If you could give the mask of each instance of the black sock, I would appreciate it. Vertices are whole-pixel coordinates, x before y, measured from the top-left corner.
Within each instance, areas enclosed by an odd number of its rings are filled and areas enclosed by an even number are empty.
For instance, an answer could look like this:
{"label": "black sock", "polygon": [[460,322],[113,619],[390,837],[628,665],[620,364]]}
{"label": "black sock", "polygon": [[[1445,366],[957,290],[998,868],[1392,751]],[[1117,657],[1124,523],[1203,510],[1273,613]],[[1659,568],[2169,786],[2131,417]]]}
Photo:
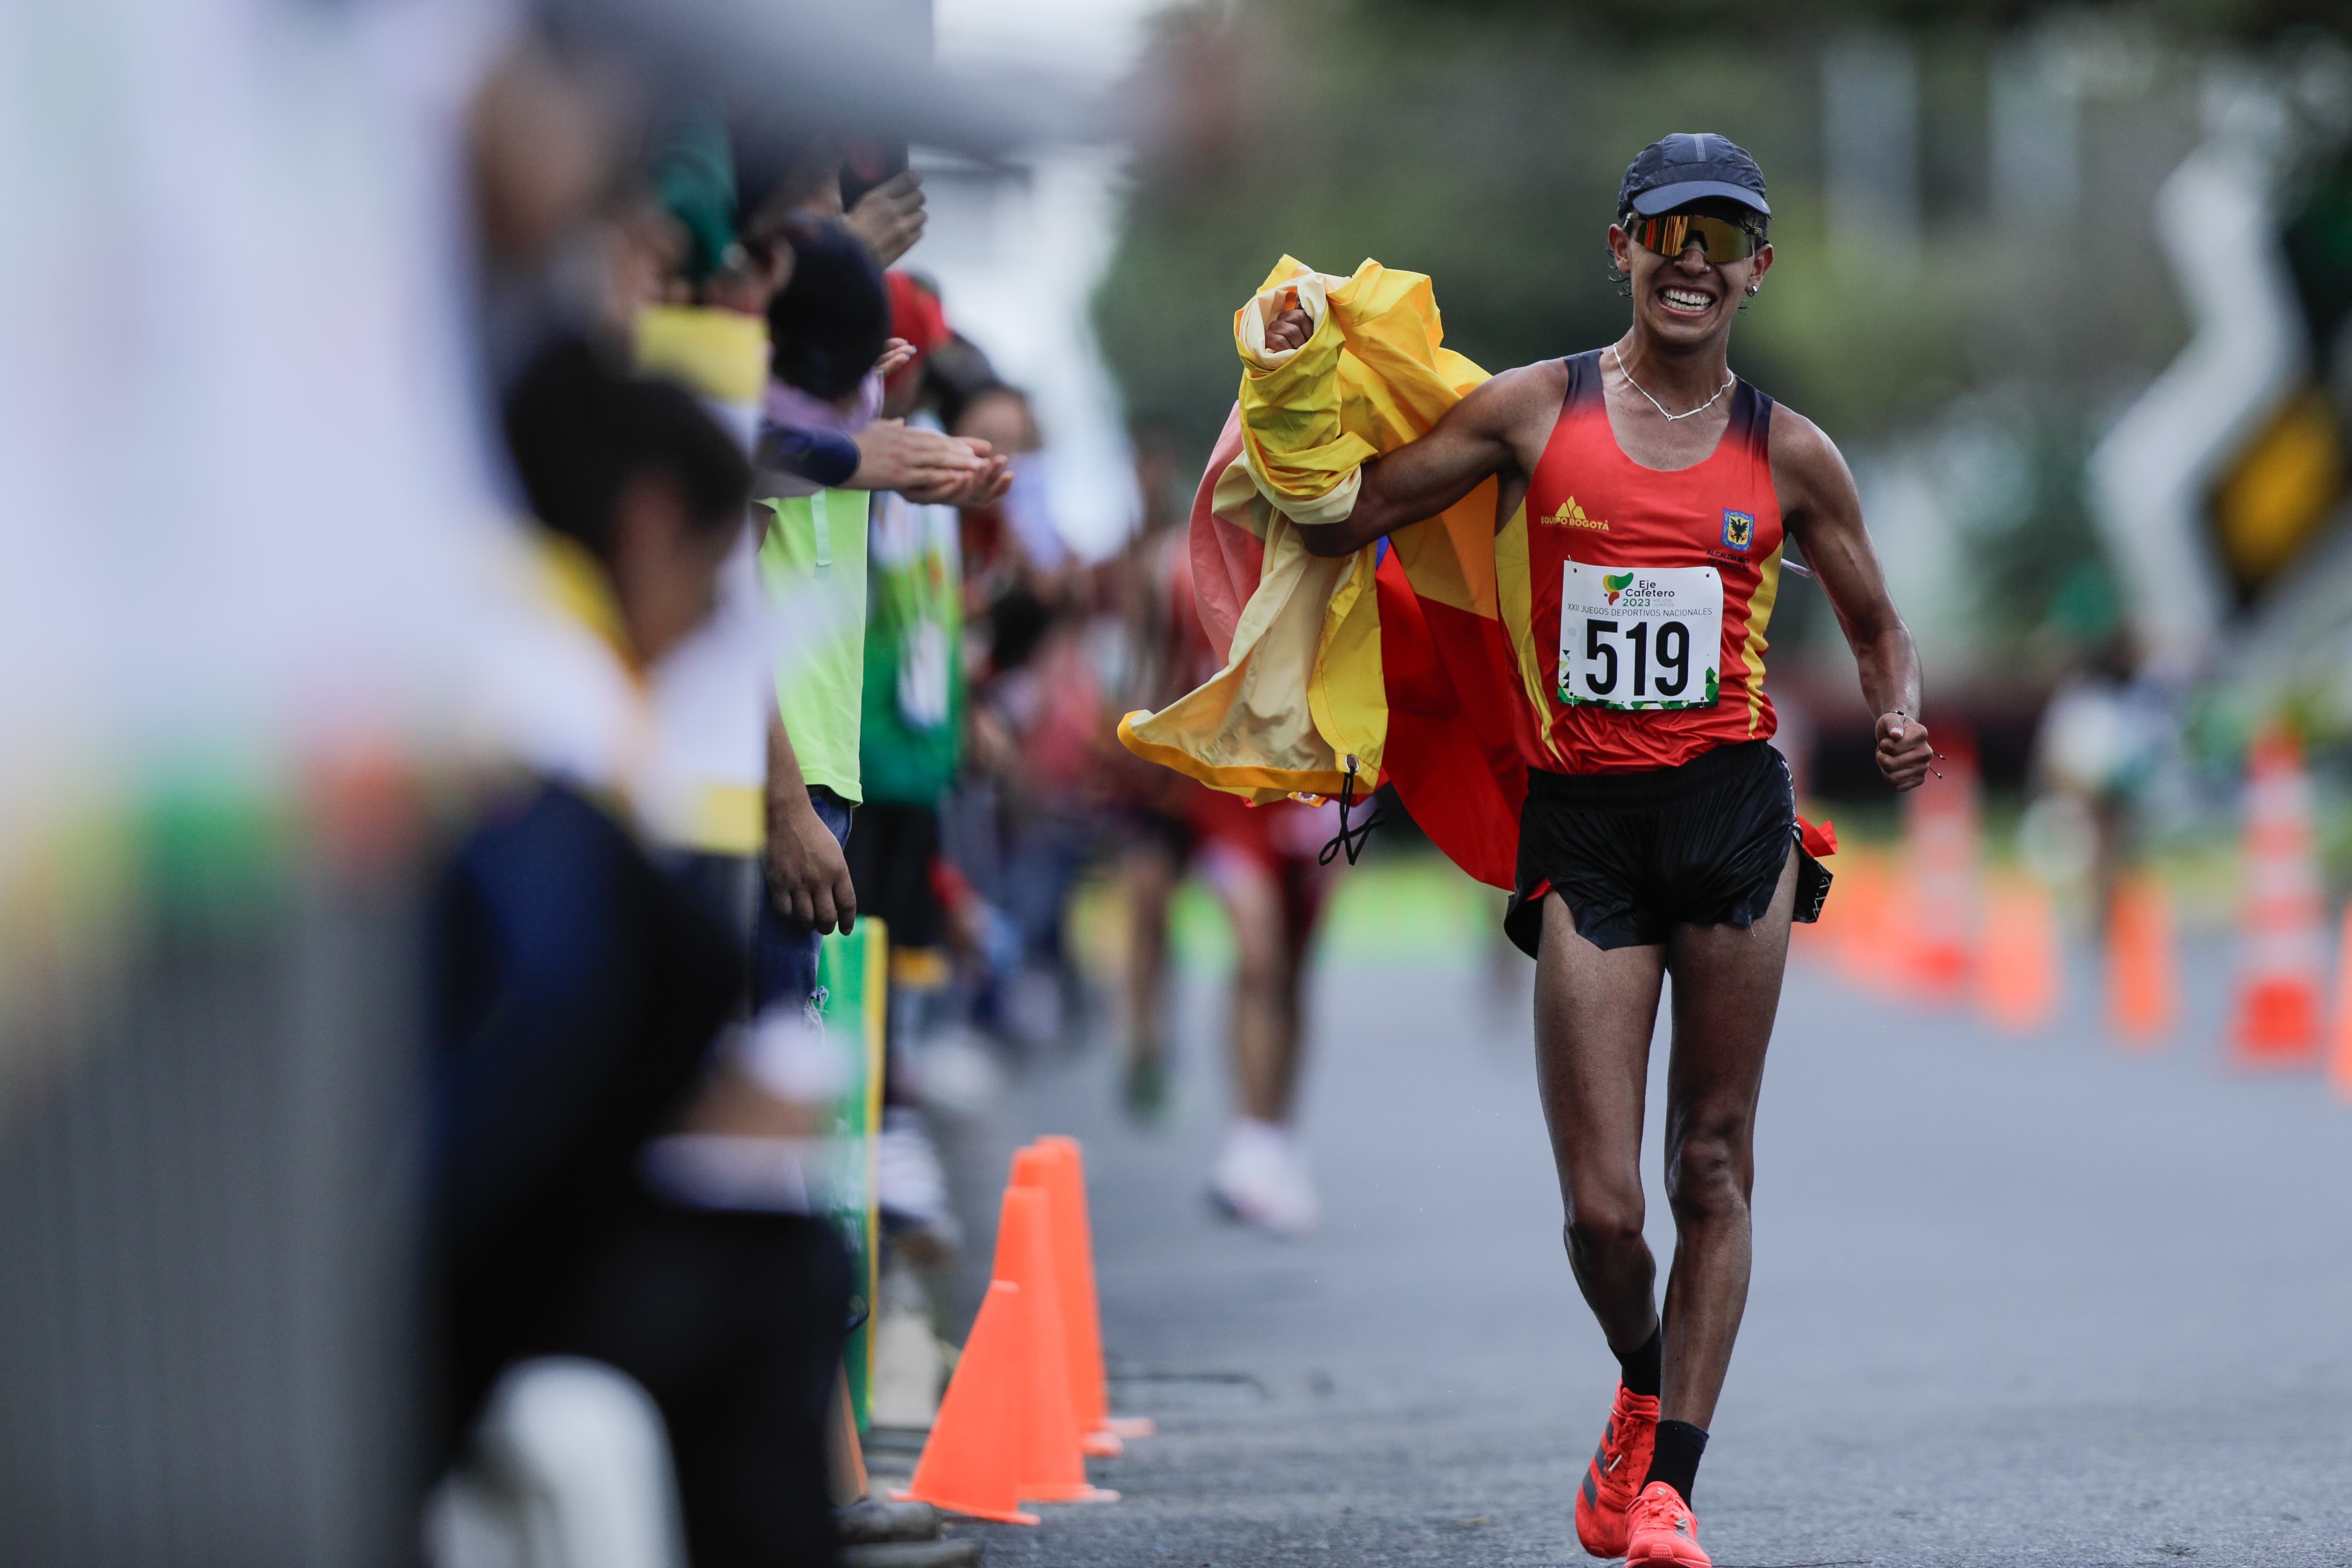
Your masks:
{"label": "black sock", "polygon": [[1664,1480],[1681,1495],[1686,1507],[1691,1506],[1696,1472],[1708,1437],[1707,1432],[1691,1424],[1675,1420],[1661,1420],[1657,1426],[1652,1464],[1643,1485]]}
{"label": "black sock", "polygon": [[1619,1355],[1622,1382],[1631,1393],[1654,1398],[1660,1394],[1662,1381],[1662,1325],[1636,1350]]}

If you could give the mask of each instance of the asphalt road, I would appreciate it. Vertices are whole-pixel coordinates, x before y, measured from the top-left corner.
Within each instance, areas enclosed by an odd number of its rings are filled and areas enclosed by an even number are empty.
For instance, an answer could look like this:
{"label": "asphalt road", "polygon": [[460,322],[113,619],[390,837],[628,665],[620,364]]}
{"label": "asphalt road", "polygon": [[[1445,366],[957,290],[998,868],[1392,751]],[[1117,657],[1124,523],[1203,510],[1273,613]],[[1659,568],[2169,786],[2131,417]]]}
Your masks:
{"label": "asphalt road", "polygon": [[[2191,953],[2189,1026],[2162,1053],[2130,1057],[2100,1037],[2077,971],[2066,1019],[2032,1038],[1859,994],[1819,968],[1793,968],[1763,1094],[1753,1295],[1696,1497],[1702,1538],[1719,1565],[2352,1563],[2352,1112],[2312,1077],[2248,1078],[2218,1060],[2226,956],[2208,945]],[[1319,1236],[1286,1245],[1216,1223],[1200,1197],[1223,1118],[1213,982],[1188,984],[1180,1008],[1187,1080],[1172,1123],[1139,1135],[1118,1117],[1108,1049],[1032,1072],[1013,1098],[1013,1131],[1073,1131],[1088,1149],[1115,1404],[1159,1419],[1161,1435],[1094,1468],[1122,1502],[1048,1510],[1040,1528],[966,1525],[995,1565],[1578,1563],[1570,1502],[1613,1386],[1614,1365],[1577,1296],[1559,1242],[1559,1208],[1534,1099],[1525,966],[1499,998],[1475,961],[1417,966],[1387,960],[1328,967],[1318,982],[1307,1131],[1329,1215]],[[1656,1087],[1649,1147],[1653,1246],[1672,1247],[1656,1173]]]}

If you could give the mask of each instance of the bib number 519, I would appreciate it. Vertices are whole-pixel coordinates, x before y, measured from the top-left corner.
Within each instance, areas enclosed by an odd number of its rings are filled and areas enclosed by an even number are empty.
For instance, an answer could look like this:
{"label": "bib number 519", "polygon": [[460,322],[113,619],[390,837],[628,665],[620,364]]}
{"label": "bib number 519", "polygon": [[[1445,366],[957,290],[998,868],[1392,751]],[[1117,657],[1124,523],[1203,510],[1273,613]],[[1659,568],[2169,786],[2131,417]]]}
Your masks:
{"label": "bib number 519", "polygon": [[[1690,689],[1690,628],[1678,619],[1657,622],[1638,618],[1623,625],[1615,620],[1589,617],[1585,620],[1584,683],[1594,697],[1635,701],[1680,699]],[[1622,672],[1628,679],[1624,691],[1617,689]],[[1624,651],[1625,668],[1620,667],[1621,643]]]}
{"label": "bib number 519", "polygon": [[1722,628],[1721,576],[1711,567],[1595,566],[1570,560],[1563,565],[1559,638],[1559,700],[1566,704],[1590,703],[1621,710],[1710,706],[1717,700]]}

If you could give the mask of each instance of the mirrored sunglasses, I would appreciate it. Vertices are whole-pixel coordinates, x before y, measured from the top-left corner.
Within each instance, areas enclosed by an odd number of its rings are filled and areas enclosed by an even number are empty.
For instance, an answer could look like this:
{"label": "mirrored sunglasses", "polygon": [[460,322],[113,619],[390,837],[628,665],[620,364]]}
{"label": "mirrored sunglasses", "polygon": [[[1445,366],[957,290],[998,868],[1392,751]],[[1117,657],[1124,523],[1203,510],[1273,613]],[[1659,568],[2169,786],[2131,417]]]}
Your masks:
{"label": "mirrored sunglasses", "polygon": [[1693,244],[1699,245],[1707,262],[1719,264],[1746,258],[1753,255],[1761,242],[1752,231],[1730,220],[1686,213],[1672,213],[1650,218],[1633,217],[1630,229],[1631,236],[1646,249],[1668,258],[1678,258]]}

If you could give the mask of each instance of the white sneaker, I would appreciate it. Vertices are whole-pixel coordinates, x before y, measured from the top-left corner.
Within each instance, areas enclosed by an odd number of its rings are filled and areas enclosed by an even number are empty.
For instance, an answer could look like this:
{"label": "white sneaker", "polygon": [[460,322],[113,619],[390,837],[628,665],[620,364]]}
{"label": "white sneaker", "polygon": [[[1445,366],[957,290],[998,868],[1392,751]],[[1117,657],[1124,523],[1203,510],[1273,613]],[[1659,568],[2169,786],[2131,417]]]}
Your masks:
{"label": "white sneaker", "polygon": [[1213,1204],[1227,1215],[1286,1238],[1307,1235],[1320,1224],[1320,1209],[1302,1149],[1288,1128],[1244,1117],[1236,1121],[1209,1180],[1208,1194]]}
{"label": "white sneaker", "polygon": [[950,1248],[961,1243],[960,1228],[950,1205],[946,1177],[938,1152],[917,1112],[902,1108],[886,1109],[883,1125],[876,1139],[876,1178],[878,1206],[889,1215],[913,1228],[929,1232]]}

